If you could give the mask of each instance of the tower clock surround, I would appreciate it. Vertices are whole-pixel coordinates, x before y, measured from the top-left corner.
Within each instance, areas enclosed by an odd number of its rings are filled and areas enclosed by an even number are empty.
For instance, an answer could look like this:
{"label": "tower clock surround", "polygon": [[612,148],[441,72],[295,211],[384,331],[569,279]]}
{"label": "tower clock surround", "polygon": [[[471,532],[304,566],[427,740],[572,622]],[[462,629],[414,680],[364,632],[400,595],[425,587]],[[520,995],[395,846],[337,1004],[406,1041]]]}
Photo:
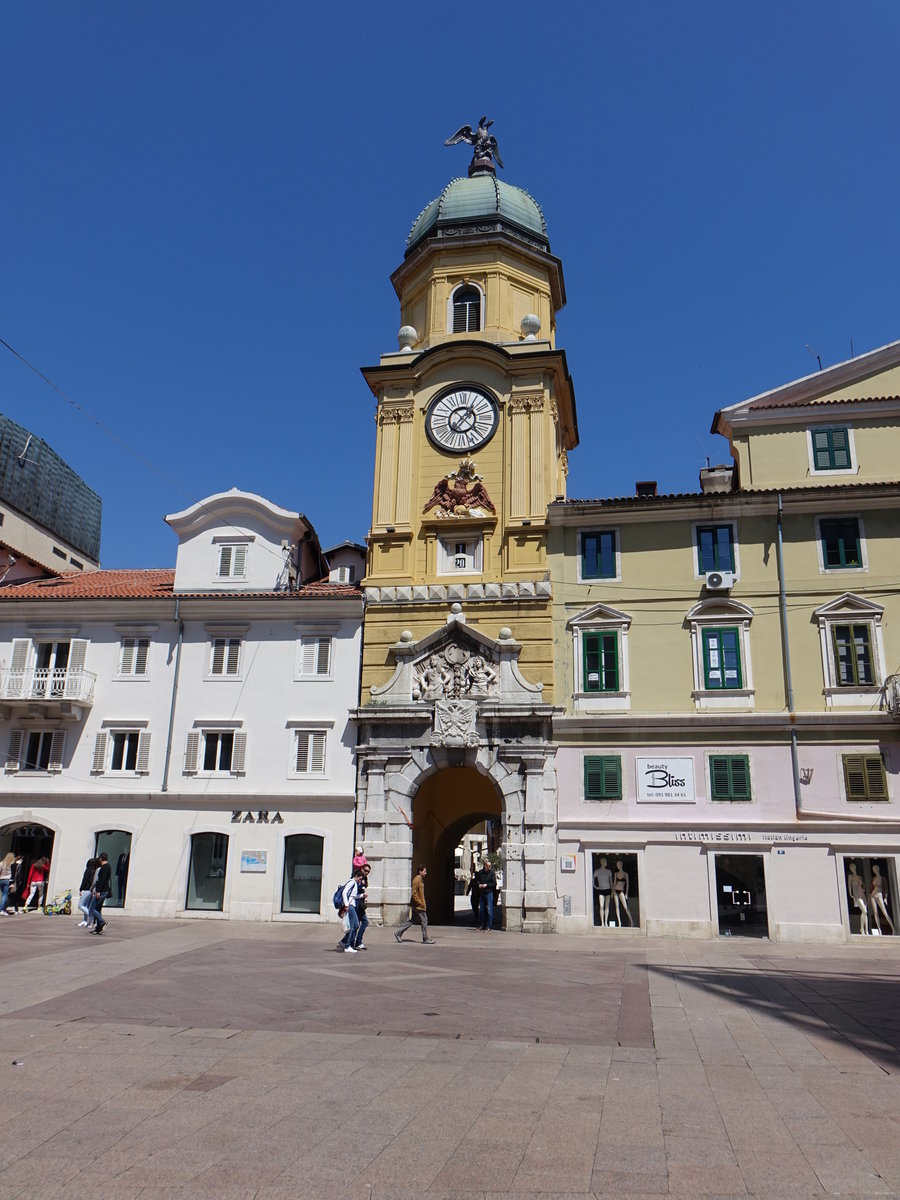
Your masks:
{"label": "tower clock surround", "polygon": [[475,450],[486,444],[495,435],[499,421],[499,407],[496,399],[484,388],[470,384],[443,389],[430,403],[426,411],[425,422],[426,433],[431,444],[441,452],[453,454]]}

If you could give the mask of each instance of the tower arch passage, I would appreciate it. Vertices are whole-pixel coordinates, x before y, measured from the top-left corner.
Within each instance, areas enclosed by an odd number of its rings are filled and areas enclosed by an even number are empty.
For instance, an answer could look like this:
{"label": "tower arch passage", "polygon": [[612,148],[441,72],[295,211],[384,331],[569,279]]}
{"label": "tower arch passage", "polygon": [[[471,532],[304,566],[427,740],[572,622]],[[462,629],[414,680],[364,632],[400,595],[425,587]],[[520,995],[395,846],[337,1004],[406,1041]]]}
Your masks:
{"label": "tower arch passage", "polygon": [[454,907],[454,851],[465,833],[480,821],[502,818],[502,804],[500,794],[493,780],[472,767],[444,767],[424,780],[414,797],[412,847],[413,869],[425,864],[428,871],[426,888],[429,919],[438,924],[452,922]]}

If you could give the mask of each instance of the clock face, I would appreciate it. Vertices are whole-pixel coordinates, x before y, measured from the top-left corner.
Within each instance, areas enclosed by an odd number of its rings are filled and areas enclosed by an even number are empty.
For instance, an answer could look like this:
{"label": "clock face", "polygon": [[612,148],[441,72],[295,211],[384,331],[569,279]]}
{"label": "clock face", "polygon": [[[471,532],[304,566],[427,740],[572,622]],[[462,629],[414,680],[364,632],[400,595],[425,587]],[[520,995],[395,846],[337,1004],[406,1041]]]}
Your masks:
{"label": "clock face", "polygon": [[495,401],[484,393],[472,388],[464,388],[445,393],[430,404],[426,417],[426,430],[429,438],[439,449],[454,452],[474,450],[487,442],[495,433],[498,423],[498,409]]}

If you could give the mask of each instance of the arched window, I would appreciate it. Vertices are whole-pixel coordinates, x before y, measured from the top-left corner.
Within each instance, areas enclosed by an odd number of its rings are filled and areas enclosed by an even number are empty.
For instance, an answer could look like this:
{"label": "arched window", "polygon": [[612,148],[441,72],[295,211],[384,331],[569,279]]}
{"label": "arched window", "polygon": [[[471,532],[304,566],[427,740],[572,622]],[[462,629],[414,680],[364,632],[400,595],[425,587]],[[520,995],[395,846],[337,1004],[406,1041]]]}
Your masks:
{"label": "arched window", "polygon": [[317,835],[299,834],[285,838],[285,847],[282,904],[282,912],[305,913],[320,913],[323,853],[324,839]]}
{"label": "arched window", "polygon": [[453,295],[452,302],[452,332],[474,332],[481,330],[481,294],[477,287],[466,285],[457,289]]}

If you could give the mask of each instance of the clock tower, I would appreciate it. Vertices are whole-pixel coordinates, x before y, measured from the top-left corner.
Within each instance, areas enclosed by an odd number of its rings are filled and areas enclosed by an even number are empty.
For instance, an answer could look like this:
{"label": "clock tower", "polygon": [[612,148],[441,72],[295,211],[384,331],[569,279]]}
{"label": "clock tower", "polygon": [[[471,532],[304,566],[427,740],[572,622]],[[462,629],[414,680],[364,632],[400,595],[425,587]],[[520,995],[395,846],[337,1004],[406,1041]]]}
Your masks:
{"label": "clock tower", "polygon": [[453,179],[413,222],[403,261],[391,277],[400,305],[399,348],[362,372],[376,400],[375,480],[365,588],[366,601],[358,757],[358,835],[373,866],[370,897],[388,924],[398,922],[407,909],[411,874],[421,863],[428,867],[428,908],[432,922],[453,918],[454,850],[465,831],[486,820],[503,869],[502,923],[508,928],[545,931],[555,928],[556,785],[551,732],[553,675],[552,592],[546,563],[547,504],[565,496],[568,453],[578,441],[574,393],[564,352],[556,347],[556,315],[566,301],[561,263],[552,255],[542,210],[528,192],[497,179],[498,146],[484,117],[475,133],[466,125],[452,140],[474,145],[468,177]]}

